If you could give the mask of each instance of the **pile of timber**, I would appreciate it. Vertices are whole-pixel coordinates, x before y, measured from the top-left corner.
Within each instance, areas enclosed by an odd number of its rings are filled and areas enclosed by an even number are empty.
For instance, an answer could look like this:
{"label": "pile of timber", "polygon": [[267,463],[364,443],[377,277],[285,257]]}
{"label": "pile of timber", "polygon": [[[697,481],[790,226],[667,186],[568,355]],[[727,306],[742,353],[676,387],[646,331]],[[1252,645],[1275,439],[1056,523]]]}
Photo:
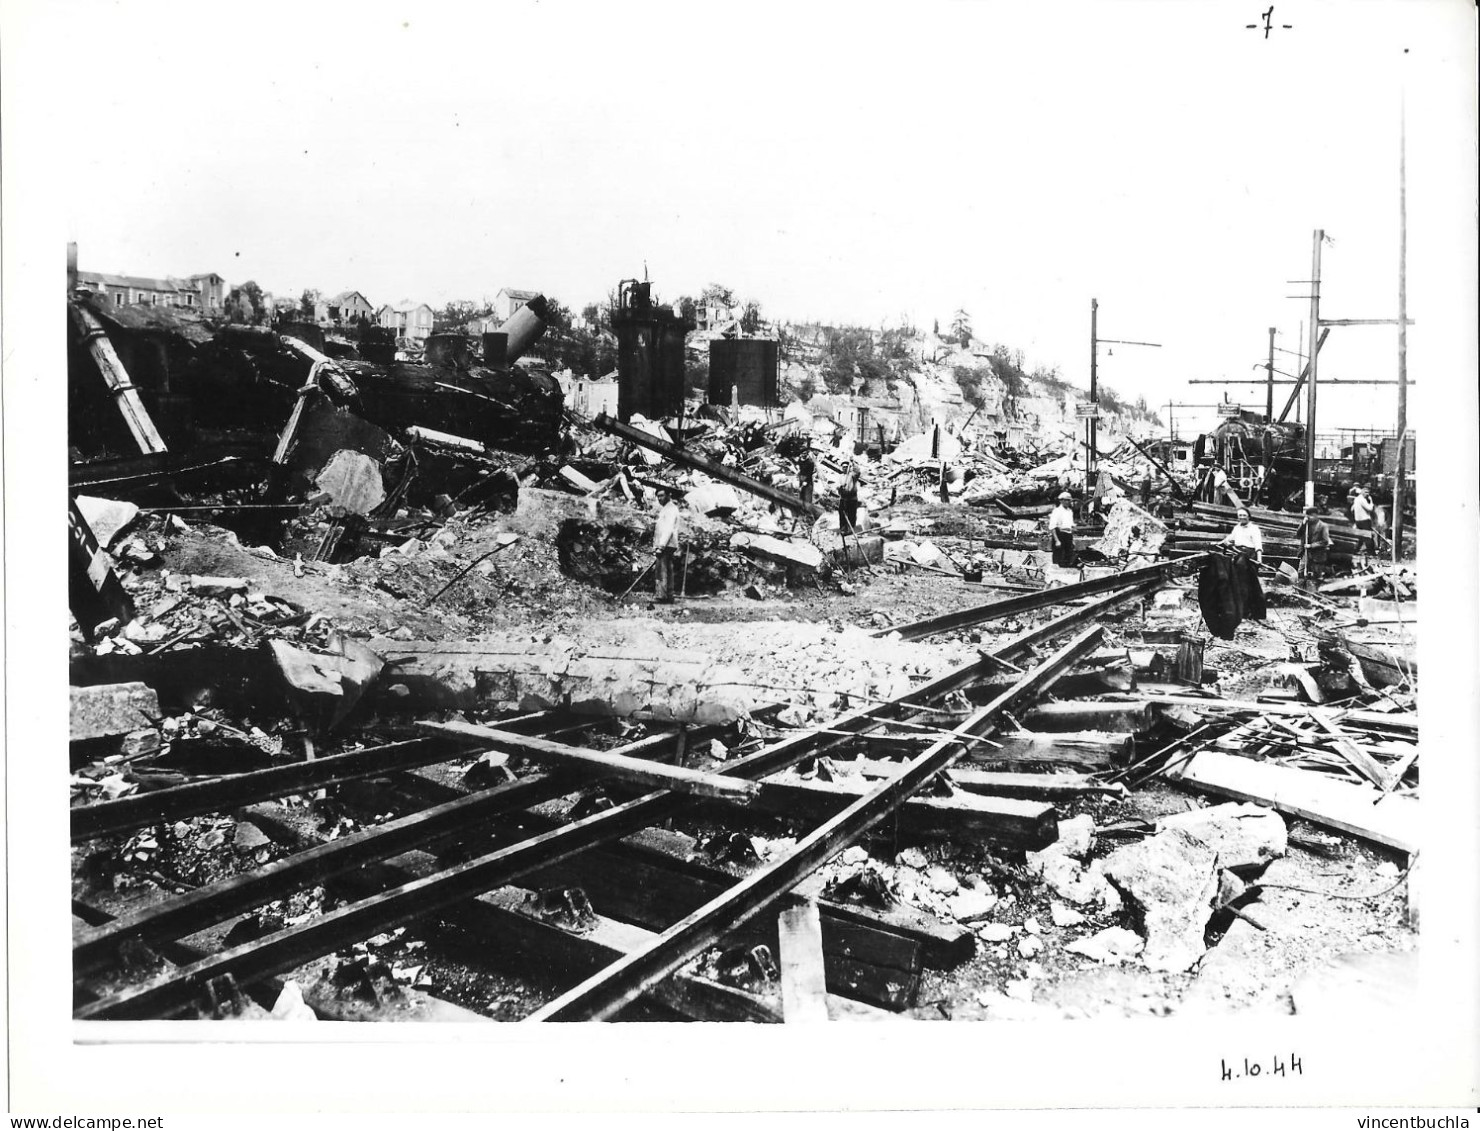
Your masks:
{"label": "pile of timber", "polygon": [[1203,792],[1259,804],[1410,853],[1419,850],[1417,721],[1413,714],[1356,710],[1338,711],[1292,704],[1272,704],[1178,696],[1149,696],[1164,706],[1193,706],[1205,714],[1205,723],[1158,753],[1146,777],[1160,775],[1180,785]]}

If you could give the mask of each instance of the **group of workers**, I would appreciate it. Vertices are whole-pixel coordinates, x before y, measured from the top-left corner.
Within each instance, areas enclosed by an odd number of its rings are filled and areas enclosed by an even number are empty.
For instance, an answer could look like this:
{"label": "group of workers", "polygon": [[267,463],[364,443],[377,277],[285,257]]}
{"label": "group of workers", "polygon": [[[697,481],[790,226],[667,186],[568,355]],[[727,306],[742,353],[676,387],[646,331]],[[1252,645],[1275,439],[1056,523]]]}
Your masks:
{"label": "group of workers", "polygon": [[[654,544],[657,600],[673,601],[681,514],[677,502],[671,499],[662,507],[655,527]],[[1301,574],[1318,580],[1328,575],[1332,540],[1330,528],[1316,507],[1306,507],[1297,535],[1301,544]],[[1061,492],[1047,522],[1052,562],[1056,567],[1071,568],[1076,564],[1074,498],[1067,490]],[[1375,522],[1377,510],[1367,483],[1354,486],[1348,496],[1349,511],[1358,532],[1361,555],[1377,550],[1382,540]],[[1247,507],[1238,505],[1236,525],[1218,545],[1230,547],[1241,559],[1263,564],[1263,538]],[[856,462],[849,460],[839,491],[839,528],[843,536],[857,531],[860,478]],[[809,447],[797,460],[801,500],[811,504],[815,497],[816,462]],[[1228,488],[1227,474],[1212,464],[1199,486],[1215,497]],[[941,498],[948,501],[948,468],[942,460],[939,482]],[[1149,475],[1141,484],[1143,505],[1150,499]],[[1124,493],[1113,488],[1115,499]]]}

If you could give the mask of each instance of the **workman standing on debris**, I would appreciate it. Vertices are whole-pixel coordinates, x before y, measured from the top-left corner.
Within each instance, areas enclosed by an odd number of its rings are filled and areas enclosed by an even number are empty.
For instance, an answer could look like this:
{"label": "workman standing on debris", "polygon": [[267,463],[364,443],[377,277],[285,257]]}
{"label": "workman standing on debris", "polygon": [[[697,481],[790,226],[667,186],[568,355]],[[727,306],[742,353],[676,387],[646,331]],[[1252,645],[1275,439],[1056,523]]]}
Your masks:
{"label": "workman standing on debris", "polygon": [[1374,519],[1376,508],[1367,484],[1363,484],[1352,499],[1351,505],[1352,515],[1359,537],[1359,552],[1364,556],[1376,550],[1376,538],[1374,528]]}
{"label": "workman standing on debris", "polygon": [[943,459],[940,466],[939,483],[939,493],[940,501],[944,504],[950,503],[949,484],[949,477],[950,471],[949,466]]}
{"label": "workman standing on debris", "polygon": [[805,503],[810,504],[814,501],[816,464],[809,445],[803,452],[798,461],[798,469],[801,499]]}
{"label": "workman standing on debris", "polygon": [[1140,491],[1141,505],[1143,509],[1149,510],[1151,505],[1152,489],[1152,478],[1148,471],[1144,476],[1140,486]]}
{"label": "workman standing on debris", "polygon": [[1322,520],[1316,507],[1311,506],[1304,509],[1305,518],[1300,529],[1301,534],[1305,576],[1317,579],[1326,577],[1331,541],[1330,527]]}
{"label": "workman standing on debris", "polygon": [[1075,549],[1074,542],[1074,515],[1071,505],[1072,497],[1066,490],[1058,496],[1059,502],[1050,515],[1048,521],[1048,529],[1051,542],[1052,561],[1055,566],[1070,568],[1074,566]]}
{"label": "workman standing on debris", "polygon": [[840,491],[839,499],[840,533],[845,536],[850,532],[856,533],[857,518],[859,501],[859,477],[855,460],[850,460]]}
{"label": "workman standing on debris", "polygon": [[1241,506],[1238,510],[1238,521],[1228,536],[1223,539],[1220,545],[1231,545],[1242,558],[1262,562],[1262,535],[1258,527],[1251,522],[1250,514],[1247,508]]}
{"label": "workman standing on debris", "polygon": [[671,603],[674,599],[674,585],[675,561],[679,544],[680,508],[671,497],[660,510],[655,526],[654,539],[655,596],[660,603]]}

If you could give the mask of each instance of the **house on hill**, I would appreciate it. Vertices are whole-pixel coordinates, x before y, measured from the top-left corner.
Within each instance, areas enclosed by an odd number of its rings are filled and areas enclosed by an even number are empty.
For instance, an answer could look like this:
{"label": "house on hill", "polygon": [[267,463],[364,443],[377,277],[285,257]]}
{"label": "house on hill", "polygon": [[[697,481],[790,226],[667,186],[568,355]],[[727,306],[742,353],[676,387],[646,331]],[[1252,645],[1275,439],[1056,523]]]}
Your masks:
{"label": "house on hill", "polygon": [[400,335],[419,342],[423,341],[432,334],[435,316],[432,307],[426,303],[412,304],[408,301],[398,306],[397,313],[400,319]]}
{"label": "house on hill", "polygon": [[224,304],[224,278],[214,273],[193,276],[183,279],[173,277],[153,278],[80,271],[76,275],[76,289],[94,294],[118,306],[143,305],[191,309],[207,313],[219,312]]}
{"label": "house on hill", "polygon": [[362,318],[368,321],[374,321],[377,311],[360,291],[346,291],[327,299],[321,299],[315,306],[315,321],[322,325],[352,325]]}
{"label": "house on hill", "polygon": [[495,298],[495,315],[500,319],[500,325],[511,317],[519,308],[532,299],[538,296],[539,292],[535,291],[508,288],[500,289]]}

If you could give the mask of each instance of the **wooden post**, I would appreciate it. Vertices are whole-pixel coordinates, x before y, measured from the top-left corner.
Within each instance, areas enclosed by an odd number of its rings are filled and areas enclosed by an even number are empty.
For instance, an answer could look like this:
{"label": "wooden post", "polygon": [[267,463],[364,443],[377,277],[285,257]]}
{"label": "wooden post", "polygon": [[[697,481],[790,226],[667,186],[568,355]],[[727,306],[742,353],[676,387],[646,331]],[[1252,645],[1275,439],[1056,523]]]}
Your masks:
{"label": "wooden post", "polygon": [[1392,532],[1392,556],[1395,563],[1400,556],[1403,531],[1402,517],[1406,482],[1407,380],[1406,349],[1406,97],[1400,111],[1399,205],[1400,209],[1398,295],[1398,366],[1397,453],[1394,474]]}
{"label": "wooden post", "polygon": [[1273,423],[1274,372],[1274,341],[1276,330],[1275,326],[1268,329],[1269,339],[1269,347],[1267,367],[1266,423]]}
{"label": "wooden post", "polygon": [[1320,328],[1320,291],[1321,253],[1325,230],[1316,229],[1313,234],[1311,287],[1310,300],[1311,305],[1310,322],[1310,356],[1308,364],[1308,389],[1306,435],[1307,452],[1306,463],[1305,506],[1315,506],[1315,474],[1317,379],[1317,366],[1320,344],[1317,338]]}
{"label": "wooden post", "polygon": [[828,1021],[822,933],[819,908],[815,900],[805,899],[781,911],[778,923],[780,972],[784,1022],[789,1023]]}
{"label": "wooden post", "polygon": [[[1091,308],[1091,353],[1090,376],[1090,401],[1092,406],[1098,405],[1097,383],[1097,299],[1092,299]],[[1092,490],[1091,485],[1097,470],[1097,415],[1091,415],[1088,424],[1088,440],[1089,450],[1086,468],[1086,491]],[[1097,408],[1092,408],[1092,412],[1097,412]]]}
{"label": "wooden post", "polygon": [[72,304],[69,308],[81,341],[92,357],[103,379],[112,393],[125,423],[142,453],[147,454],[165,453],[167,449],[127,372],[102,327],[94,315],[80,306]]}

